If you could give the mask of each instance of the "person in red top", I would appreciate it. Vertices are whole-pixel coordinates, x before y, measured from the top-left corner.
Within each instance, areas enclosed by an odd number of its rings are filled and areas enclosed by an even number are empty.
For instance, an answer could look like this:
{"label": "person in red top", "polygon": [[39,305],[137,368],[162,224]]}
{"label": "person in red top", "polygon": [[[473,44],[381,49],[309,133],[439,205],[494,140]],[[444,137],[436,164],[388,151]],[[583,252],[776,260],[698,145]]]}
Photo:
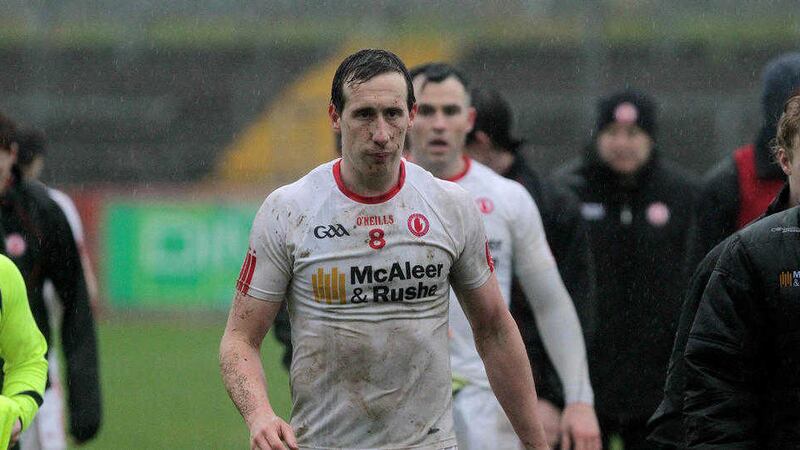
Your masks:
{"label": "person in red top", "polygon": [[785,181],[785,176],[780,167],[772,158],[771,145],[776,136],[776,130],[783,106],[792,92],[800,86],[800,52],[783,54],[769,62],[762,75],[763,87],[762,96],[763,124],[754,143],[744,145],[722,160],[705,175],[697,207],[697,231],[694,239],[690,264],[693,268],[714,246],[764,213],[771,201],[779,192]]}

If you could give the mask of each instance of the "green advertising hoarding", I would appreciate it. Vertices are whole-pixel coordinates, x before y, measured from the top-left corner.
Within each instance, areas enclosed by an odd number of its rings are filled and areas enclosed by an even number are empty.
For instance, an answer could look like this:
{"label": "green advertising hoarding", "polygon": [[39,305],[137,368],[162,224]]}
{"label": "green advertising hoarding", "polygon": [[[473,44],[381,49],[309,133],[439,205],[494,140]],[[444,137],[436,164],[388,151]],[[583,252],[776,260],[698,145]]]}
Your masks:
{"label": "green advertising hoarding", "polygon": [[111,201],[107,206],[103,226],[107,292],[112,305],[117,307],[170,308],[194,308],[217,309],[227,308],[233,295],[235,283],[247,248],[249,232],[258,204],[229,205],[216,203],[166,202],[129,202]]}

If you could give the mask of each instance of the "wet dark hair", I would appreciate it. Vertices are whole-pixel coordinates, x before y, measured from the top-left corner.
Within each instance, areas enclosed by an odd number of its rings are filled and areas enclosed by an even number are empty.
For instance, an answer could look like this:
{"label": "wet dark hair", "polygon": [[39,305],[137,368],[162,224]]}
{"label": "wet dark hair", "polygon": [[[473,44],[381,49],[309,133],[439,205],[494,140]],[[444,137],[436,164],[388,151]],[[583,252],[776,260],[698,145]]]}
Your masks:
{"label": "wet dark hair", "polygon": [[345,58],[337,69],[333,79],[331,93],[331,102],[340,115],[345,105],[344,86],[345,82],[352,87],[368,81],[376,76],[390,72],[396,72],[404,76],[407,87],[407,107],[410,112],[415,102],[414,93],[410,75],[405,65],[397,55],[387,50],[375,49],[363,49]]}
{"label": "wet dark hair", "polygon": [[794,150],[793,145],[797,140],[800,133],[800,89],[793,92],[784,105],[783,112],[778,122],[776,137],[773,146],[773,152],[777,152],[778,149],[783,148],[791,161],[794,156]]}
{"label": "wet dark hair", "polygon": [[470,83],[467,77],[458,69],[450,64],[437,62],[423,64],[412,68],[410,72],[412,80],[420,75],[425,77],[422,87],[424,88],[429,82],[440,83],[451,77],[455,78],[461,83],[468,95],[470,91]]}
{"label": "wet dark hair", "polygon": [[17,141],[17,128],[15,123],[7,116],[0,112],[0,149],[11,151],[11,145]]}
{"label": "wet dark hair", "polygon": [[476,119],[473,129],[467,134],[467,144],[475,143],[475,133],[479,131],[485,132],[496,146],[514,154],[525,141],[514,137],[511,132],[513,121],[513,114],[507,101],[499,92],[493,89],[476,87],[471,93],[471,102],[477,113]]}
{"label": "wet dark hair", "polygon": [[46,138],[44,132],[37,129],[25,127],[19,130],[17,134],[18,151],[17,162],[21,167],[25,168],[29,166],[37,156],[44,156],[46,145]]}

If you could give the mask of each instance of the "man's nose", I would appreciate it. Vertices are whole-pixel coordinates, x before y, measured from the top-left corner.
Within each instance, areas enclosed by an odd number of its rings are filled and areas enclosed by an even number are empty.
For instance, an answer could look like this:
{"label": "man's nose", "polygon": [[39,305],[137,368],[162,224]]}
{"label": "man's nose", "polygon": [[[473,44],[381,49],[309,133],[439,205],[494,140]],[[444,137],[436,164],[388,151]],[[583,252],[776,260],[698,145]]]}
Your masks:
{"label": "man's nose", "polygon": [[389,140],[390,133],[389,124],[381,117],[379,117],[376,122],[375,129],[373,133],[372,140],[376,143],[380,145],[385,145]]}

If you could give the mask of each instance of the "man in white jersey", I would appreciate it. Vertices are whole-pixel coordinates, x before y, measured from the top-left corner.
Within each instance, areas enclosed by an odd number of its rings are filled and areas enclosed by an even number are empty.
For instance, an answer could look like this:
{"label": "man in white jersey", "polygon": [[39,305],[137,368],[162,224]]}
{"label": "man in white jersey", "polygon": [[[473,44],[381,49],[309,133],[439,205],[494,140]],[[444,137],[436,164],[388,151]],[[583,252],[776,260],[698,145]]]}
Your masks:
{"label": "man in white jersey", "polygon": [[[270,194],[257,214],[220,350],[221,373],[229,394],[250,429],[252,449],[300,448],[305,449],[452,449],[457,444],[453,433],[448,348],[448,310],[450,285],[458,291],[497,396],[527,449],[548,449],[537,413],[533,379],[519,332],[504,303],[496,281],[480,215],[466,192],[455,184],[435,179],[430,173],[401,159],[402,144],[417,111],[408,70],[396,55],[382,50],[363,50],[345,58],[334,76],[329,114],[334,130],[342,136],[342,158],[319,166],[303,178]],[[285,298],[289,309],[294,347],[291,372],[293,408],[290,426],[275,415],[269,404],[259,353],[260,344]]]}
{"label": "man in white jersey", "polygon": [[[496,174],[489,168],[468,158],[464,153],[466,138],[475,121],[475,110],[470,106],[468,82],[461,72],[448,64],[432,63],[412,69],[411,73],[418,104],[415,126],[411,130],[411,156],[416,163],[429,170],[437,177],[458,183],[471,194],[481,213],[486,229],[500,287],[507,306],[510,296],[512,274],[517,274],[533,311],[547,350],[551,357],[564,387],[566,404],[561,423],[561,448],[600,449],[600,433],[593,407],[593,394],[589,379],[584,342],[576,312],[562,281],[547,243],[538,209],[529,193],[518,183]],[[519,444],[503,411],[489,388],[486,369],[475,346],[468,319],[455,296],[451,295],[450,318],[451,336],[450,343],[452,371],[459,388],[454,401],[455,429],[460,449],[519,449]]]}

